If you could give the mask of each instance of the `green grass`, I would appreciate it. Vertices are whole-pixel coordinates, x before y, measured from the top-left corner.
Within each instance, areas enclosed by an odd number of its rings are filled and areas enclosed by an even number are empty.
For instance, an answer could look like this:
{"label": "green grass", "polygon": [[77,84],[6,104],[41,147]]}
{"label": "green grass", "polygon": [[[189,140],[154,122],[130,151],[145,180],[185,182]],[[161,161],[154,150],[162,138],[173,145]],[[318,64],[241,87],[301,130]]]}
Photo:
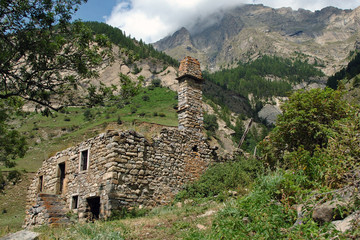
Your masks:
{"label": "green grass", "polygon": [[[129,129],[140,130],[133,126],[140,122],[152,123],[167,126],[178,126],[177,113],[173,106],[177,104],[176,93],[166,88],[156,88],[152,90],[144,88],[141,93],[133,98],[131,103],[122,108],[117,108],[116,106],[100,107],[95,107],[90,109],[92,117],[88,120],[85,119],[84,112],[89,108],[83,107],[70,107],[62,112],[56,112],[50,117],[43,116],[39,113],[29,113],[23,116],[18,116],[13,119],[13,127],[25,135],[29,146],[29,149],[24,157],[16,160],[17,165],[16,169],[34,172],[40,167],[43,161],[58,152],[81,142],[98,134],[105,130],[109,124],[115,125],[119,117],[123,123],[116,127],[120,129]],[[132,109],[136,109],[136,111],[132,113]],[[11,169],[2,169],[6,171]],[[144,98],[145,95],[149,97]]]}
{"label": "green grass", "polygon": [[[147,212],[146,216],[133,218],[128,218],[109,221],[97,221],[94,223],[75,223],[74,225],[56,228],[52,228],[47,226],[43,226],[34,230],[40,233],[40,240],[55,239],[183,239],[189,235],[189,233],[196,232],[198,223],[205,226],[207,230],[211,230],[211,223],[217,211],[223,206],[218,203],[210,201],[203,201],[201,204],[193,203],[184,204],[180,207],[173,205],[155,207],[151,210]],[[202,216],[209,211],[214,211],[213,215]]]}

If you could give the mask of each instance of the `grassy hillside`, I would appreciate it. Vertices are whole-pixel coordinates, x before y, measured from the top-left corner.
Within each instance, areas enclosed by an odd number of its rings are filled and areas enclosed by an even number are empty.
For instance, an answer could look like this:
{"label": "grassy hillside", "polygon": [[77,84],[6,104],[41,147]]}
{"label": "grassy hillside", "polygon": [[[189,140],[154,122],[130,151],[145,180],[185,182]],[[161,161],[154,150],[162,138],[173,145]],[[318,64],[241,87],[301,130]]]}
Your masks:
{"label": "grassy hillside", "polygon": [[60,112],[54,112],[51,116],[47,117],[35,112],[28,113],[24,113],[15,117],[12,122],[13,127],[17,129],[23,134],[27,136],[29,149],[24,158],[18,159],[16,168],[30,172],[36,171],[41,165],[42,161],[58,151],[62,150],[97,134],[103,131],[112,123],[112,127],[119,128],[136,128],[136,122],[142,122],[153,123],[168,126],[177,126],[177,115],[174,107],[177,103],[176,97],[176,93],[166,88],[157,87],[152,90],[145,88],[141,90],[140,94],[136,96],[132,99],[132,103],[121,108],[114,106],[86,108],[88,107],[70,107]]}

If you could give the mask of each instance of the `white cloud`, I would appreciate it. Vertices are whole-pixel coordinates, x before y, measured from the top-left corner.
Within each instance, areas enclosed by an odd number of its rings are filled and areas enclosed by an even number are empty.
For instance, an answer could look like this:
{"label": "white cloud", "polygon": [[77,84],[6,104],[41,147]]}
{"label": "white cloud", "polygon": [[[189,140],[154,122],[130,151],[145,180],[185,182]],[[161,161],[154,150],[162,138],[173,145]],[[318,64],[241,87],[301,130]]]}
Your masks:
{"label": "white cloud", "polygon": [[133,37],[143,40],[148,43],[156,41],[172,33],[183,26],[188,26],[194,19],[203,17],[207,15],[218,11],[221,9],[235,6],[243,4],[263,4],[274,8],[287,7],[291,7],[294,9],[303,8],[311,10],[317,10],[327,6],[335,6],[344,9],[351,8],[355,8],[360,5],[360,0],[225,0],[221,1],[207,0],[125,0],[118,3],[114,8],[110,16],[106,18],[106,22],[111,25],[120,28]]}

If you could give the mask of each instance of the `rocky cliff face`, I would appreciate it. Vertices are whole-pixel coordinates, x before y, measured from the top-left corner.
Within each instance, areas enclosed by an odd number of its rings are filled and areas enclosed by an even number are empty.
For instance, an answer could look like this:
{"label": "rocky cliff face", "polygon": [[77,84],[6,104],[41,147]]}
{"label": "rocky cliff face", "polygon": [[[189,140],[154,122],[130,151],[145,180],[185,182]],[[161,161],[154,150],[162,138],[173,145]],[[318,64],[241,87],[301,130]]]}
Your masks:
{"label": "rocky cliff face", "polygon": [[360,49],[360,7],[353,10],[341,10],[333,7],[329,7],[313,12],[302,9],[294,11],[290,8],[275,9],[261,5],[245,5],[211,15],[195,23],[189,30],[182,28],[173,34],[153,44],[157,49],[165,52],[176,59],[180,59],[187,55],[193,56],[200,60],[203,67],[214,71],[222,67],[230,67],[240,60],[245,61],[253,60],[263,54],[273,54],[285,57],[301,57],[325,66],[323,70],[327,75],[331,75],[345,65],[350,52],[356,49]]}

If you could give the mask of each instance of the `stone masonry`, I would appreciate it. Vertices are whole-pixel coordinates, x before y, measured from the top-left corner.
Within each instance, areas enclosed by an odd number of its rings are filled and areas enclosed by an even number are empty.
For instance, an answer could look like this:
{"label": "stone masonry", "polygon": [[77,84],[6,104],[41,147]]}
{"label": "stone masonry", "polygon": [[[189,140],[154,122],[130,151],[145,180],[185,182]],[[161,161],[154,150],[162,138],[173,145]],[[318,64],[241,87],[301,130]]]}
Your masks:
{"label": "stone masonry", "polygon": [[[185,183],[197,179],[215,158],[214,150],[205,142],[202,132],[201,87],[202,81],[199,61],[188,56],[182,61],[179,69],[180,75],[178,79],[180,84],[179,97],[179,129],[164,128],[159,135],[151,139],[147,139],[142,135],[133,131],[108,131],[65,150],[44,161],[28,190],[27,213],[24,226],[28,227],[59,222],[66,222],[64,213],[71,212],[77,215],[80,220],[107,219],[114,211],[133,206],[153,206],[167,203],[175,196]],[[60,205],[55,213],[49,206]],[[45,199],[56,199],[52,203]]]}
{"label": "stone masonry", "polygon": [[200,63],[195,59],[190,57],[186,57],[185,59],[181,61],[179,69],[179,77],[176,79],[179,81],[178,102],[178,110],[179,128],[180,130],[185,129],[192,130],[194,133],[201,134],[202,130],[203,123],[202,102],[202,85],[204,81],[202,78],[200,67]]}

